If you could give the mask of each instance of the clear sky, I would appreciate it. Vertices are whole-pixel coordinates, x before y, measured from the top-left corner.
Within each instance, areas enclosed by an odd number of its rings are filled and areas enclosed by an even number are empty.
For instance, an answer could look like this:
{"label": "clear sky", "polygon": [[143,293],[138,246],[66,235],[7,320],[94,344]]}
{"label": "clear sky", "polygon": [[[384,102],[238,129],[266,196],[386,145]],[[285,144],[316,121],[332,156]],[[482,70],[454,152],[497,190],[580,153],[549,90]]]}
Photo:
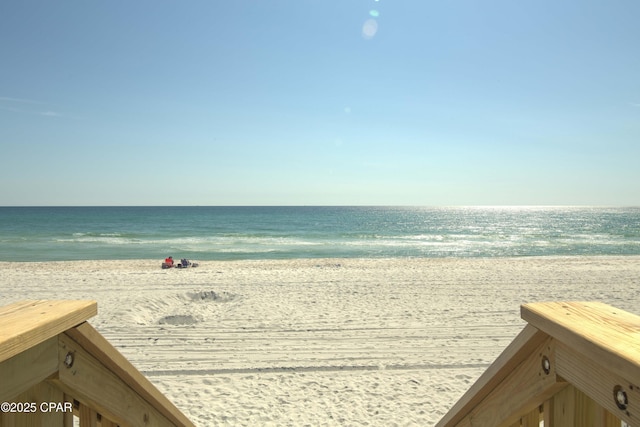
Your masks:
{"label": "clear sky", "polygon": [[636,0],[438,0],[265,0],[149,1],[22,0],[0,2],[0,205],[640,205],[640,1]]}

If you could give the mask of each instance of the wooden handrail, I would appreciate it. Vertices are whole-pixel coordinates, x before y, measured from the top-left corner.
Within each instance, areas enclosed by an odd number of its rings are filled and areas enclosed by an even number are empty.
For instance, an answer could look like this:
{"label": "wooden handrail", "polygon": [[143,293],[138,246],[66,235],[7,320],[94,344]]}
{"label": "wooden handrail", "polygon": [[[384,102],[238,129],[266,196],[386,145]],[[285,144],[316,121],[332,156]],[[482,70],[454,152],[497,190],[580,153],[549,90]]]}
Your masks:
{"label": "wooden handrail", "polygon": [[640,317],[598,302],[543,302],[523,305],[521,309],[522,318],[528,322],[523,331],[439,422],[436,427],[518,426],[537,425],[564,427],[584,425],[621,426],[621,421],[636,426],[640,424]]}
{"label": "wooden handrail", "polygon": [[619,375],[630,378],[636,384],[640,384],[640,317],[635,315],[599,302],[545,302],[547,303],[526,304],[521,307],[521,317],[530,324],[568,346],[585,355]]}
{"label": "wooden handrail", "polygon": [[[437,427],[462,426],[466,427],[491,426],[520,427],[540,425],[564,427],[582,425],[620,426],[622,421],[635,426],[640,425],[640,317],[598,302],[546,302],[522,305],[520,314],[528,323],[523,330],[478,380],[438,423]],[[73,408],[81,427],[99,424],[103,426],[193,426],[191,422],[86,321],[97,313],[97,304],[92,301],[26,301],[0,308],[0,401],[33,402],[57,401]],[[37,412],[28,414],[0,413],[0,425],[23,426],[31,425],[70,426],[74,424],[69,412]]]}
{"label": "wooden handrail", "polygon": [[0,362],[9,358],[89,319],[97,314],[97,303],[93,301],[22,301],[0,308]]}
{"label": "wooden handrail", "polygon": [[[35,410],[20,414],[9,412],[0,412],[0,426],[73,426],[73,416],[79,418],[80,427],[100,425],[104,427],[145,426],[194,426],[191,422],[119,352],[85,321],[97,313],[97,304],[93,301],[24,301],[0,308],[0,402],[30,403]],[[40,405],[46,402],[59,402],[64,411],[45,411]]]}

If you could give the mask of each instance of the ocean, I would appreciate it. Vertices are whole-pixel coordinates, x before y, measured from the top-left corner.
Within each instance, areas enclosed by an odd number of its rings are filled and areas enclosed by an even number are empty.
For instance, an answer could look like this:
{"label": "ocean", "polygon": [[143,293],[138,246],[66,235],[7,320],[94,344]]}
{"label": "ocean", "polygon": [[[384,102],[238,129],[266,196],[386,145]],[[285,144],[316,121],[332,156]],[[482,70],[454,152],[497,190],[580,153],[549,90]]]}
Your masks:
{"label": "ocean", "polygon": [[469,257],[565,256],[582,255],[640,255],[640,208],[560,207],[0,207],[0,261],[34,261],[124,259],[163,259],[170,255],[175,259],[208,260],[322,258]]}

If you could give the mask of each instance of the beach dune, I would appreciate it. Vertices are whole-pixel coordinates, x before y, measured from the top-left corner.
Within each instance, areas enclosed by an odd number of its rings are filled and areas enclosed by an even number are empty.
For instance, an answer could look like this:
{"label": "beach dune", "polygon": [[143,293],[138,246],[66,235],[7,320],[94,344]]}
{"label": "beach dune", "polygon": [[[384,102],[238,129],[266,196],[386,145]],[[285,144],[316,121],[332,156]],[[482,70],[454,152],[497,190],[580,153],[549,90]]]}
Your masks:
{"label": "beach dune", "polygon": [[434,425],[524,327],[518,311],[523,302],[585,300],[600,301],[640,315],[640,257],[576,257],[445,259],[321,259],[202,262],[198,268],[161,270],[158,260],[24,263],[0,262],[0,303],[4,305],[24,299],[92,299],[98,302],[98,315],[90,322],[198,426],[225,425],[360,425],[379,426],[402,425]]}

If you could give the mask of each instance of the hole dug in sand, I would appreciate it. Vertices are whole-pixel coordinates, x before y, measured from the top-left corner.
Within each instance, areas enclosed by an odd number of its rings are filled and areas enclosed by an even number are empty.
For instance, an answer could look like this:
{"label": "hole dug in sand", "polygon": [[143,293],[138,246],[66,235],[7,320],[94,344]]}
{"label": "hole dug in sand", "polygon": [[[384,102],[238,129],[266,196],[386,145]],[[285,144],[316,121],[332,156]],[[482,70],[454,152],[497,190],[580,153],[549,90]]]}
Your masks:
{"label": "hole dug in sand", "polygon": [[187,297],[193,301],[203,301],[224,302],[228,302],[232,301],[236,299],[236,295],[225,292],[205,291],[199,291],[201,292],[189,293],[188,292]]}
{"label": "hole dug in sand", "polygon": [[194,317],[190,315],[170,315],[162,318],[158,321],[159,324],[182,325],[192,325],[198,323],[198,320]]}
{"label": "hole dug in sand", "polygon": [[226,303],[235,300],[238,296],[226,292],[204,291],[197,291],[195,292],[189,292],[171,296],[164,299],[162,309],[164,316],[157,320],[157,324],[164,325],[174,325],[178,326],[193,325],[209,320],[219,312],[216,306],[220,303]]}

